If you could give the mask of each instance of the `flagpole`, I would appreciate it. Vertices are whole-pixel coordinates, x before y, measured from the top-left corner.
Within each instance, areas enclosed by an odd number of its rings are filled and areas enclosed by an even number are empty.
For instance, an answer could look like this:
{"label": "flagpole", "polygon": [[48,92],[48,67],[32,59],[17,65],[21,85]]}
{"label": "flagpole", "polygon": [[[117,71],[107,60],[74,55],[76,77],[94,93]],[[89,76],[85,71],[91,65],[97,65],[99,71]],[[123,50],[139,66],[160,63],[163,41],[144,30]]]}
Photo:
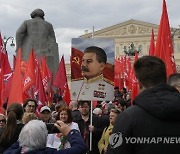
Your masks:
{"label": "flagpole", "polygon": [[[91,101],[91,105],[90,116],[90,124],[92,127],[92,122],[93,108],[93,101]],[[90,132],[90,151],[92,151],[92,132]],[[94,27],[93,25],[92,38],[94,38]]]}
{"label": "flagpole", "polygon": [[[92,122],[93,108],[93,101],[91,101],[91,105],[90,114],[90,124],[92,127]],[[90,151],[92,151],[92,132],[90,130]]]}

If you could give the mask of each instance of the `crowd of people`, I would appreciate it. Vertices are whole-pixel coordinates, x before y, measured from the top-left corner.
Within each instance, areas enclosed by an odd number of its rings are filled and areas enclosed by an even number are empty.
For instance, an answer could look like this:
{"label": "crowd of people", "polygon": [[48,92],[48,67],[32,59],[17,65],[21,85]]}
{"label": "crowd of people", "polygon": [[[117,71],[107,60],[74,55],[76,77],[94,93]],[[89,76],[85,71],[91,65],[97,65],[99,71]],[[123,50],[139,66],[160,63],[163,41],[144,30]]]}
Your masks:
{"label": "crowd of people", "polygon": [[[118,99],[115,95],[114,101],[110,102],[102,101],[98,101],[95,107],[93,107],[93,111],[92,126],[90,120],[90,115],[91,101],[71,101],[68,107],[60,95],[55,94],[54,99],[54,103],[49,106],[44,106],[38,109],[38,104],[37,100],[33,99],[26,99],[22,106],[21,104],[14,103],[7,108],[7,114],[5,114],[5,109],[0,115],[0,153],[2,153],[12,146],[11,145],[20,139],[19,135],[22,131],[25,125],[29,124],[30,121],[35,121],[30,125],[38,124],[37,120],[41,121],[45,123],[47,127],[48,135],[46,139],[46,147],[51,148],[58,150],[68,149],[73,147],[67,137],[60,130],[60,132],[53,126],[60,121],[64,123],[69,129],[79,131],[80,135],[83,140],[85,146],[84,148],[90,153],[96,154],[103,153],[107,151],[108,142],[108,138],[105,134],[111,134],[113,126],[115,122],[116,116],[128,107],[126,102],[123,98],[124,93]],[[90,132],[92,132],[92,149],[90,152]],[[21,143],[15,143],[18,144],[18,149],[20,149]],[[30,147],[31,151],[38,149]],[[115,93],[118,90],[115,87]],[[26,131],[32,131],[31,129]],[[11,152],[13,149],[11,147]],[[24,149],[22,147],[21,151]],[[117,93],[121,93],[120,91]]]}
{"label": "crowd of people", "polygon": [[[10,105],[0,113],[0,153],[10,154],[27,153],[54,153],[61,154],[72,153],[84,154],[88,153],[97,154],[113,154],[117,153],[128,154],[139,153],[137,154],[164,153],[168,153],[171,151],[176,154],[180,149],[178,144],[173,144],[169,145],[163,144],[134,144],[125,142],[125,137],[163,137],[167,136],[180,137],[179,132],[180,124],[179,120],[180,108],[178,104],[180,101],[179,86],[180,88],[180,77],[179,73],[173,74],[167,79],[165,65],[161,60],[155,57],[145,56],[136,61],[134,68],[139,84],[140,93],[133,101],[134,106],[130,106],[131,102],[131,92],[126,90],[125,88],[114,87],[114,100],[110,101],[97,101],[96,106],[93,106],[92,123],[91,120],[91,101],[71,101],[69,106],[63,101],[61,96],[56,94],[52,105],[39,108],[37,100],[33,99],[27,99],[22,105],[18,103],[14,103]],[[112,139],[115,135],[112,134],[121,134],[122,136]],[[118,142],[122,137],[124,142]],[[92,145],[90,138],[92,133]]]}

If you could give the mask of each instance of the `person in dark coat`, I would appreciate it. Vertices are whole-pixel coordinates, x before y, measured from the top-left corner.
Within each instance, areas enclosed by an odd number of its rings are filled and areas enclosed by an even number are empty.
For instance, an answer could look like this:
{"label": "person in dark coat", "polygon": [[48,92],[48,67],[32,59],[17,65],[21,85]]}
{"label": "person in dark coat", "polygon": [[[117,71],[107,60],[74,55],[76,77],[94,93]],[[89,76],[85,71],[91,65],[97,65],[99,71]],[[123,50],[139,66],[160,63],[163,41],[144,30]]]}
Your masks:
{"label": "person in dark coat", "polygon": [[79,109],[81,113],[79,117],[75,122],[78,123],[79,128],[82,136],[89,150],[90,146],[90,132],[92,132],[92,151],[87,152],[90,153],[95,154],[99,154],[98,146],[97,146],[100,139],[103,131],[105,127],[107,127],[109,123],[109,121],[108,117],[106,118],[101,117],[94,115],[93,114],[92,121],[92,125],[90,125],[90,101],[79,101]]}
{"label": "person in dark coat", "polygon": [[69,153],[76,154],[85,154],[86,152],[86,147],[84,142],[79,132],[79,131],[72,129],[71,131],[70,127],[63,122],[61,121],[57,121],[55,124],[55,125],[64,136],[67,136],[67,140],[70,142],[71,146],[72,147],[64,150],[59,150],[47,147],[46,148],[47,136],[48,132],[45,123],[39,120],[32,120],[26,124],[23,128],[19,136],[18,142],[14,143],[11,147],[4,152],[4,154],[23,154],[21,153],[30,154],[71,154]]}
{"label": "person in dark coat", "polygon": [[180,73],[173,73],[175,74],[171,74],[168,79],[167,82],[170,86],[174,86],[180,93]]}
{"label": "person in dark coat", "polygon": [[80,115],[81,114],[79,110],[78,109],[78,102],[76,101],[71,101],[69,105],[69,109],[70,108],[72,112],[70,113],[72,113],[73,121],[76,121]]}
{"label": "person in dark coat", "polygon": [[22,120],[23,112],[24,114],[23,108],[21,104],[14,103],[10,105],[9,106],[7,110],[7,122],[5,126],[0,135],[0,153],[2,153],[15,142],[16,142],[19,136],[19,134],[23,126],[24,126],[21,121]]}
{"label": "person in dark coat", "polygon": [[108,154],[167,154],[171,153],[175,154],[179,154],[180,150],[179,142],[180,134],[180,95],[176,89],[166,84],[167,77],[166,76],[166,68],[164,62],[160,59],[156,57],[150,56],[145,56],[138,59],[134,65],[135,74],[139,82],[140,93],[133,102],[134,105],[128,108],[118,116],[114,126],[113,133],[110,138],[110,144],[108,148]]}

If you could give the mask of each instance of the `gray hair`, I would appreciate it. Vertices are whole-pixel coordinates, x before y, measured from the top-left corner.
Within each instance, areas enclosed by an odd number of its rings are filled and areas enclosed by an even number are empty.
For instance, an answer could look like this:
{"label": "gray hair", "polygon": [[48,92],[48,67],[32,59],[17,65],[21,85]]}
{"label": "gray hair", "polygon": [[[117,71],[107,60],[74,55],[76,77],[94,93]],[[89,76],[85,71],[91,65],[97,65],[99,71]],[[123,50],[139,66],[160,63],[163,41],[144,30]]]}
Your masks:
{"label": "gray hair", "polygon": [[71,101],[70,104],[71,105],[74,107],[78,107],[78,102],[76,101]]}
{"label": "gray hair", "polygon": [[19,142],[20,146],[25,147],[27,147],[33,149],[42,149],[46,147],[47,137],[48,133],[47,128],[44,122],[43,122],[39,120],[32,120],[30,121],[25,125],[21,131],[20,135],[19,136]]}
{"label": "gray hair", "polygon": [[101,114],[102,116],[102,110],[100,108],[96,108],[93,110],[93,114],[97,115]]}

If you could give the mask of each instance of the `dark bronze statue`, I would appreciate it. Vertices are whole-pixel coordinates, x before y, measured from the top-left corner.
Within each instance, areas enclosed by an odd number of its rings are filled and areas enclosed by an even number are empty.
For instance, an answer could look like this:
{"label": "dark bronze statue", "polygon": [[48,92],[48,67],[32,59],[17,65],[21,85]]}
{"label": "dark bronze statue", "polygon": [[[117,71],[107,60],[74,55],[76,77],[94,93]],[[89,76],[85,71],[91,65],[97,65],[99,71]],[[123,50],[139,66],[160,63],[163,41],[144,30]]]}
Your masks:
{"label": "dark bronze statue", "polygon": [[59,62],[59,58],[58,45],[57,46],[54,30],[52,24],[44,20],[44,11],[40,9],[35,9],[31,14],[31,18],[33,19],[27,20],[26,19],[18,29],[16,33],[16,41],[17,49],[22,47],[22,60],[27,61],[29,57],[31,50],[34,49],[35,53],[40,61],[41,57],[46,56],[48,66],[55,76],[56,70],[57,72]]}
{"label": "dark bronze statue", "polygon": [[136,51],[138,54],[142,51],[142,45],[140,45],[138,46],[138,50],[136,50],[136,49],[133,42],[132,42],[129,47],[129,50],[127,50],[126,46],[124,46],[123,50],[124,48],[124,53],[128,56],[135,56]]}

